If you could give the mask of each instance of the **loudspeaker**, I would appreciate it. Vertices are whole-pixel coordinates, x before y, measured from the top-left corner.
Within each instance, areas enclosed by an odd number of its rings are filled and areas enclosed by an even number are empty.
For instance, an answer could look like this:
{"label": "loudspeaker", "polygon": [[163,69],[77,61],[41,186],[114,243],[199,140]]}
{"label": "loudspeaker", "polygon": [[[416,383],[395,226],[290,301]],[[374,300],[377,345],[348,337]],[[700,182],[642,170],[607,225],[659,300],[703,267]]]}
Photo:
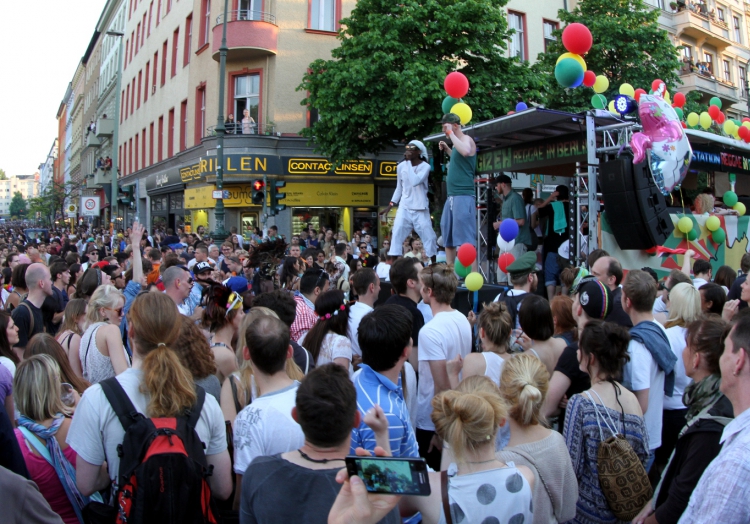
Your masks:
{"label": "loudspeaker", "polygon": [[634,164],[630,155],[622,155],[616,159],[600,165],[599,182],[604,202],[604,207],[610,227],[621,249],[637,249],[644,250],[662,244],[672,232],[674,227],[669,215],[665,199],[656,186],[646,163]]}

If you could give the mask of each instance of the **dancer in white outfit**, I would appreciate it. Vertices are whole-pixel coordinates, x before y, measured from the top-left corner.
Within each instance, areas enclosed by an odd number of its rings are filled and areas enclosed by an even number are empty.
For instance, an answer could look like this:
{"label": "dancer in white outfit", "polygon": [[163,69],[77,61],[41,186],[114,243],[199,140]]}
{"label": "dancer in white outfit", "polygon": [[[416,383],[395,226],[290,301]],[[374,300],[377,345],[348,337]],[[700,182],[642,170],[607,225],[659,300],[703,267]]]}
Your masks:
{"label": "dancer in white outfit", "polygon": [[397,186],[392,199],[387,209],[380,214],[386,214],[397,204],[398,208],[393,227],[390,248],[388,255],[393,256],[403,256],[403,243],[413,230],[420,236],[427,256],[432,257],[437,253],[436,235],[433,229],[429,211],[428,192],[428,179],[430,168],[427,151],[423,143],[417,140],[413,140],[407,145],[404,160],[397,165]]}

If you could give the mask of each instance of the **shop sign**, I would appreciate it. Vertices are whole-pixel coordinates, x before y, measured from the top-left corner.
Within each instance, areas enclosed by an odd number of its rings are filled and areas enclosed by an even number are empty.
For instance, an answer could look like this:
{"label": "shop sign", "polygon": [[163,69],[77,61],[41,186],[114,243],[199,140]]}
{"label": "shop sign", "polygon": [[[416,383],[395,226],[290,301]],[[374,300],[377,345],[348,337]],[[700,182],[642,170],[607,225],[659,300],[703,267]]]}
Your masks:
{"label": "shop sign", "polygon": [[[287,196],[281,203],[290,207],[333,207],[356,206],[373,206],[375,199],[375,189],[373,184],[298,183],[290,182],[282,189]],[[252,184],[225,185],[224,206],[229,207],[244,207],[255,206],[252,201]]]}
{"label": "shop sign", "polygon": [[[225,156],[225,175],[248,175],[279,174],[281,167],[280,157],[268,155],[231,154]],[[215,155],[210,157],[201,158],[195,164],[181,168],[179,171],[182,183],[190,183],[202,180],[207,176],[215,175],[217,163]]]}
{"label": "shop sign", "polygon": [[743,153],[715,148],[702,148],[698,149],[693,147],[693,157],[689,168],[693,169],[728,172],[746,174],[750,174],[750,155]]}
{"label": "shop sign", "polygon": [[324,158],[316,158],[294,157],[292,158],[284,158],[283,161],[286,175],[328,175],[330,174],[352,176],[368,176],[373,174],[373,160],[346,160],[334,170],[334,164]]}
{"label": "shop sign", "polygon": [[398,162],[394,161],[380,161],[379,166],[379,173],[378,171],[379,176],[388,177],[397,177],[397,170]]}
{"label": "shop sign", "polygon": [[172,169],[167,171],[149,176],[146,181],[146,186],[147,190],[153,190],[175,185],[182,184],[182,182],[178,169]]}
{"label": "shop sign", "polygon": [[184,192],[184,209],[206,209],[215,207],[215,201],[212,197],[212,193],[214,189],[214,186],[204,186],[206,187],[194,188],[186,188]]}
{"label": "shop sign", "polygon": [[584,161],[588,158],[585,138],[563,138],[565,139],[539,141],[528,144],[522,144],[495,150],[478,153],[477,173],[492,173],[506,171],[525,171],[536,168],[547,167],[579,161]]}

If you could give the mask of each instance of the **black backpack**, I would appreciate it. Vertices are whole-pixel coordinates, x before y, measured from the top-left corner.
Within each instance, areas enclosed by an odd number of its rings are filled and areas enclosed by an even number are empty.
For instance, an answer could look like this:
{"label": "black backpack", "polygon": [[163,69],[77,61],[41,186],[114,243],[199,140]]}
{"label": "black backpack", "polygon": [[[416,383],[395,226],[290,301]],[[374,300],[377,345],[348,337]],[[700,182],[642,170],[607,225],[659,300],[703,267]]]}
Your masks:
{"label": "black backpack", "polygon": [[508,292],[513,288],[510,288],[502,293],[498,300],[506,304],[508,312],[511,318],[511,323],[512,329],[515,329],[517,325],[517,317],[521,302],[530,294],[526,293],[519,295],[509,295]]}
{"label": "black backpack", "polygon": [[114,377],[100,383],[107,399],[110,403],[125,431],[123,443],[117,446],[117,451],[120,459],[115,506],[118,510],[117,523],[144,523],[163,524],[170,523],[193,524],[218,523],[218,516],[207,480],[212,473],[205,456],[205,447],[195,430],[205,398],[205,389],[196,387],[197,399],[195,404],[183,417],[169,418],[148,418],[137,411],[120,384]]}

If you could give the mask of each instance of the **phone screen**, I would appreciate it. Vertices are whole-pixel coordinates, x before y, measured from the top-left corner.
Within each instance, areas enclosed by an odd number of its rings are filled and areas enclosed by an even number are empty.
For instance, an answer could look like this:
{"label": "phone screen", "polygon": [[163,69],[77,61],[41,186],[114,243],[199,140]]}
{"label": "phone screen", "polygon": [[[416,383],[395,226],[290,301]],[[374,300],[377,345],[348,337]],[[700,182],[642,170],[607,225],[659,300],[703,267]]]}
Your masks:
{"label": "phone screen", "polygon": [[350,476],[357,475],[362,479],[368,492],[404,495],[419,495],[426,496],[431,493],[425,459],[417,458],[407,459],[379,457],[352,457],[346,457],[347,470]]}

